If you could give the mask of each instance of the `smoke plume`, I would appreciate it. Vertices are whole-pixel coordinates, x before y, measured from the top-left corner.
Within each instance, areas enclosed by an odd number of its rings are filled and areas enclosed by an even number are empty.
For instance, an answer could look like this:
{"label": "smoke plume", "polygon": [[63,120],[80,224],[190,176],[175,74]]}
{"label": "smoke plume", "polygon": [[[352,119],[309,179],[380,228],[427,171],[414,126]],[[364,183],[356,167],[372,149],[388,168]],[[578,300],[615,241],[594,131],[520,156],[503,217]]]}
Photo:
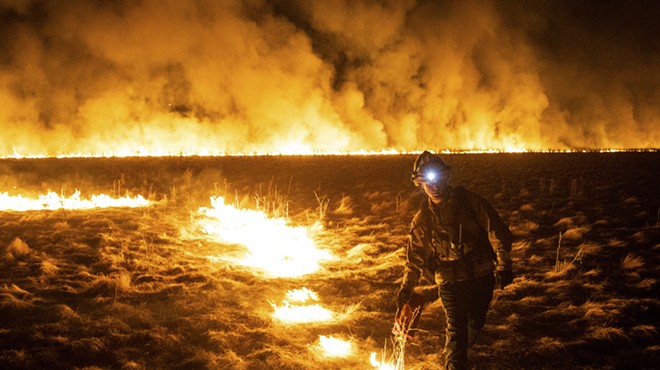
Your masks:
{"label": "smoke plume", "polygon": [[0,0],[0,155],[22,154],[123,153],[275,152],[444,149],[547,149],[660,148],[660,47],[655,36],[660,32],[652,1],[623,2],[605,1],[586,2],[337,0],[333,1],[252,0],[248,1],[104,0]]}

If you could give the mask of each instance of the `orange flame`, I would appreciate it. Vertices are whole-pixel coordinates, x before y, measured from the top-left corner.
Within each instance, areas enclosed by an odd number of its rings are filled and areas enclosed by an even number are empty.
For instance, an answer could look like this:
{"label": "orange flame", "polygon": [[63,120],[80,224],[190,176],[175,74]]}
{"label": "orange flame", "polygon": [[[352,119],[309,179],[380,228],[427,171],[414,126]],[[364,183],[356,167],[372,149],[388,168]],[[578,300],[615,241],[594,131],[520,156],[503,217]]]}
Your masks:
{"label": "orange flame", "polygon": [[350,356],[354,350],[352,341],[342,339],[331,336],[326,336],[320,335],[318,345],[324,357],[341,357],[341,358]]}
{"label": "orange flame", "polygon": [[396,370],[396,367],[393,365],[384,360],[382,361],[378,361],[376,352],[372,352],[370,356],[370,362],[372,366],[378,370]]}
{"label": "orange flame", "polygon": [[91,152],[73,152],[61,153],[54,155],[49,155],[41,153],[23,153],[14,149],[11,154],[0,155],[0,159],[32,159],[55,158],[109,158],[140,157],[189,157],[193,156],[206,157],[241,156],[257,156],[280,155],[305,156],[306,155],[351,155],[355,156],[366,155],[396,155],[416,152],[400,151],[392,148],[379,150],[336,151],[330,150],[315,150],[306,145],[285,145],[276,150],[268,151],[235,152],[212,150],[202,148],[193,151],[189,150],[165,150],[161,148],[153,150],[140,147],[132,149],[123,149],[111,151]]}
{"label": "orange flame", "polygon": [[304,287],[301,289],[291,290],[287,292],[286,297],[282,306],[272,305],[275,310],[273,316],[280,321],[289,324],[320,322],[330,321],[335,318],[335,314],[331,311],[321,306],[317,303],[307,303],[310,301],[318,302],[318,297],[316,293]]}
{"label": "orange flame", "polygon": [[35,210],[82,209],[117,207],[143,207],[148,206],[152,203],[145,199],[141,194],[134,197],[127,196],[120,198],[114,198],[104,194],[93,195],[88,199],[82,199],[80,190],[76,190],[74,194],[69,197],[63,197],[54,192],[40,195],[36,199],[32,198],[27,198],[20,195],[12,196],[7,193],[0,193],[0,210],[27,211]]}
{"label": "orange flame", "polygon": [[[140,147],[136,148],[94,152],[70,152],[54,154],[34,153],[23,153],[14,149],[10,154],[0,154],[0,159],[33,159],[56,158],[113,158],[136,157],[209,157],[242,156],[264,156],[281,155],[300,156],[315,155],[319,156],[326,155],[342,155],[357,156],[382,155],[419,154],[423,150],[399,150],[391,148],[379,150],[359,150],[349,151],[327,150],[315,150],[306,145],[284,145],[275,150],[268,151],[260,150],[245,152],[224,151],[204,149],[190,150],[165,150],[161,148],[151,150]],[[497,148],[463,149],[439,149],[437,153],[448,154],[478,154],[501,153],[575,153],[588,152],[613,153],[634,151],[635,152],[657,152],[657,149],[633,149],[615,148],[593,149],[548,149],[544,150],[532,149],[513,144]]]}
{"label": "orange flame", "polygon": [[198,212],[207,217],[200,221],[201,229],[205,232],[221,242],[245,246],[248,250],[244,258],[239,259],[219,257],[221,259],[247,266],[258,268],[273,277],[296,277],[317,271],[320,267],[320,262],[334,258],[328,251],[317,249],[311,235],[322,226],[318,223],[311,227],[289,226],[284,218],[269,218],[264,212],[244,209],[238,209],[225,204],[223,197],[211,197],[211,208],[201,207]]}

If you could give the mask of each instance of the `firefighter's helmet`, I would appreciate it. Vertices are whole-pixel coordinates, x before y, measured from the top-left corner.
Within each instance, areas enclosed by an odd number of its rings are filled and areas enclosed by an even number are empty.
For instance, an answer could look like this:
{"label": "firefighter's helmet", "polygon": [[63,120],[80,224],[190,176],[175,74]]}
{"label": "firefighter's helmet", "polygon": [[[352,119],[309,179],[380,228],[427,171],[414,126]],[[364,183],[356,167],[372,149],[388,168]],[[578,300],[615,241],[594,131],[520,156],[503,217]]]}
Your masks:
{"label": "firefighter's helmet", "polygon": [[412,181],[417,185],[423,183],[436,182],[446,176],[451,167],[444,162],[440,157],[428,151],[423,151],[417,158],[414,163],[412,177]]}

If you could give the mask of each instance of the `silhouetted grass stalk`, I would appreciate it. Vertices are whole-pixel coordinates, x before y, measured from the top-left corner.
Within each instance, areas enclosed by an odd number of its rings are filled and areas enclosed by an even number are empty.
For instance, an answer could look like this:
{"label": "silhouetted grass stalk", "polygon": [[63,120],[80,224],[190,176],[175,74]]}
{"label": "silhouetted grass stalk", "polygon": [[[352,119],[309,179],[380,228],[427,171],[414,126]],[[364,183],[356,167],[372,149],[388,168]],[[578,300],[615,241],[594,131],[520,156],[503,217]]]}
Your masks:
{"label": "silhouetted grass stalk", "polygon": [[325,195],[319,196],[319,194],[315,191],[314,190],[314,194],[318,203],[318,212],[319,221],[323,222],[324,219],[326,214],[329,203],[329,199]]}
{"label": "silhouetted grass stalk", "polygon": [[556,255],[555,272],[559,272],[560,266],[559,256],[560,256],[561,243],[563,238],[563,236],[562,232],[559,232],[558,246],[556,251]]}
{"label": "silhouetted grass stalk", "polygon": [[560,262],[560,254],[561,242],[563,238],[563,234],[561,232],[559,233],[558,248],[557,246],[556,260],[554,272],[564,274],[570,270],[572,265],[576,262],[580,262],[584,254],[583,248],[580,248],[571,261],[561,260]]}

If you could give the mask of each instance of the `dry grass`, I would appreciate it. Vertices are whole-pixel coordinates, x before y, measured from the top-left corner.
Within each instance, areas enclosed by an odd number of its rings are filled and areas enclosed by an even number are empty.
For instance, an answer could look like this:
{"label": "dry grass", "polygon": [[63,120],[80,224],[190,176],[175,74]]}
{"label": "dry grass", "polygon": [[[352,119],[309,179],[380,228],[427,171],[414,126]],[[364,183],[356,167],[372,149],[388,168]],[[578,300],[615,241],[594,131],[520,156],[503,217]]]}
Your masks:
{"label": "dry grass", "polygon": [[7,260],[11,260],[20,259],[25,257],[29,255],[32,251],[28,245],[22,240],[17,236],[12,242],[1,250],[0,249],[0,253],[3,259]]}
{"label": "dry grass", "polygon": [[621,268],[624,270],[636,270],[643,267],[644,265],[644,261],[642,257],[638,256],[637,256],[633,253],[628,253],[624,258],[621,263]]}
{"label": "dry grass", "polygon": [[[5,163],[0,172],[8,184],[36,194],[47,188],[76,187],[117,194],[149,194],[150,199],[165,201],[147,209],[0,213],[0,367],[16,369],[50,368],[125,369],[185,368],[257,369],[371,369],[369,353],[393,350],[390,340],[395,298],[402,271],[402,251],[409,223],[421,199],[407,178],[412,156],[366,159],[358,158],[199,158],[31,161]],[[470,354],[478,369],[653,368],[658,361],[656,313],[660,308],[657,296],[657,231],[651,228],[658,205],[649,186],[655,181],[646,157],[636,182],[623,175],[637,162],[626,162],[625,170],[603,164],[607,156],[582,157],[570,161],[523,155],[519,156],[450,156],[456,171],[454,181],[490,198],[518,236],[513,251],[515,282],[497,294],[485,330]],[[209,195],[222,195],[234,204],[289,218],[293,223],[305,225],[323,219],[324,227],[315,241],[340,257],[318,272],[299,278],[267,279],[252,270],[206,257],[235,253],[241,248],[207,241],[191,225],[191,211],[208,202]],[[442,369],[439,353],[444,342],[444,313],[437,302],[422,313],[415,340],[396,350],[405,354],[405,369]],[[338,322],[286,325],[273,320],[271,303],[280,300],[285,291],[304,287],[319,293],[320,304],[338,314]],[[315,347],[320,335],[351,339],[355,353],[342,359],[319,356]],[[603,168],[592,178],[582,175],[590,168]]]}
{"label": "dry grass", "polygon": [[564,239],[575,241],[579,241],[584,239],[586,233],[590,231],[591,227],[589,226],[581,226],[577,227],[573,227],[568,229],[563,235]]}

